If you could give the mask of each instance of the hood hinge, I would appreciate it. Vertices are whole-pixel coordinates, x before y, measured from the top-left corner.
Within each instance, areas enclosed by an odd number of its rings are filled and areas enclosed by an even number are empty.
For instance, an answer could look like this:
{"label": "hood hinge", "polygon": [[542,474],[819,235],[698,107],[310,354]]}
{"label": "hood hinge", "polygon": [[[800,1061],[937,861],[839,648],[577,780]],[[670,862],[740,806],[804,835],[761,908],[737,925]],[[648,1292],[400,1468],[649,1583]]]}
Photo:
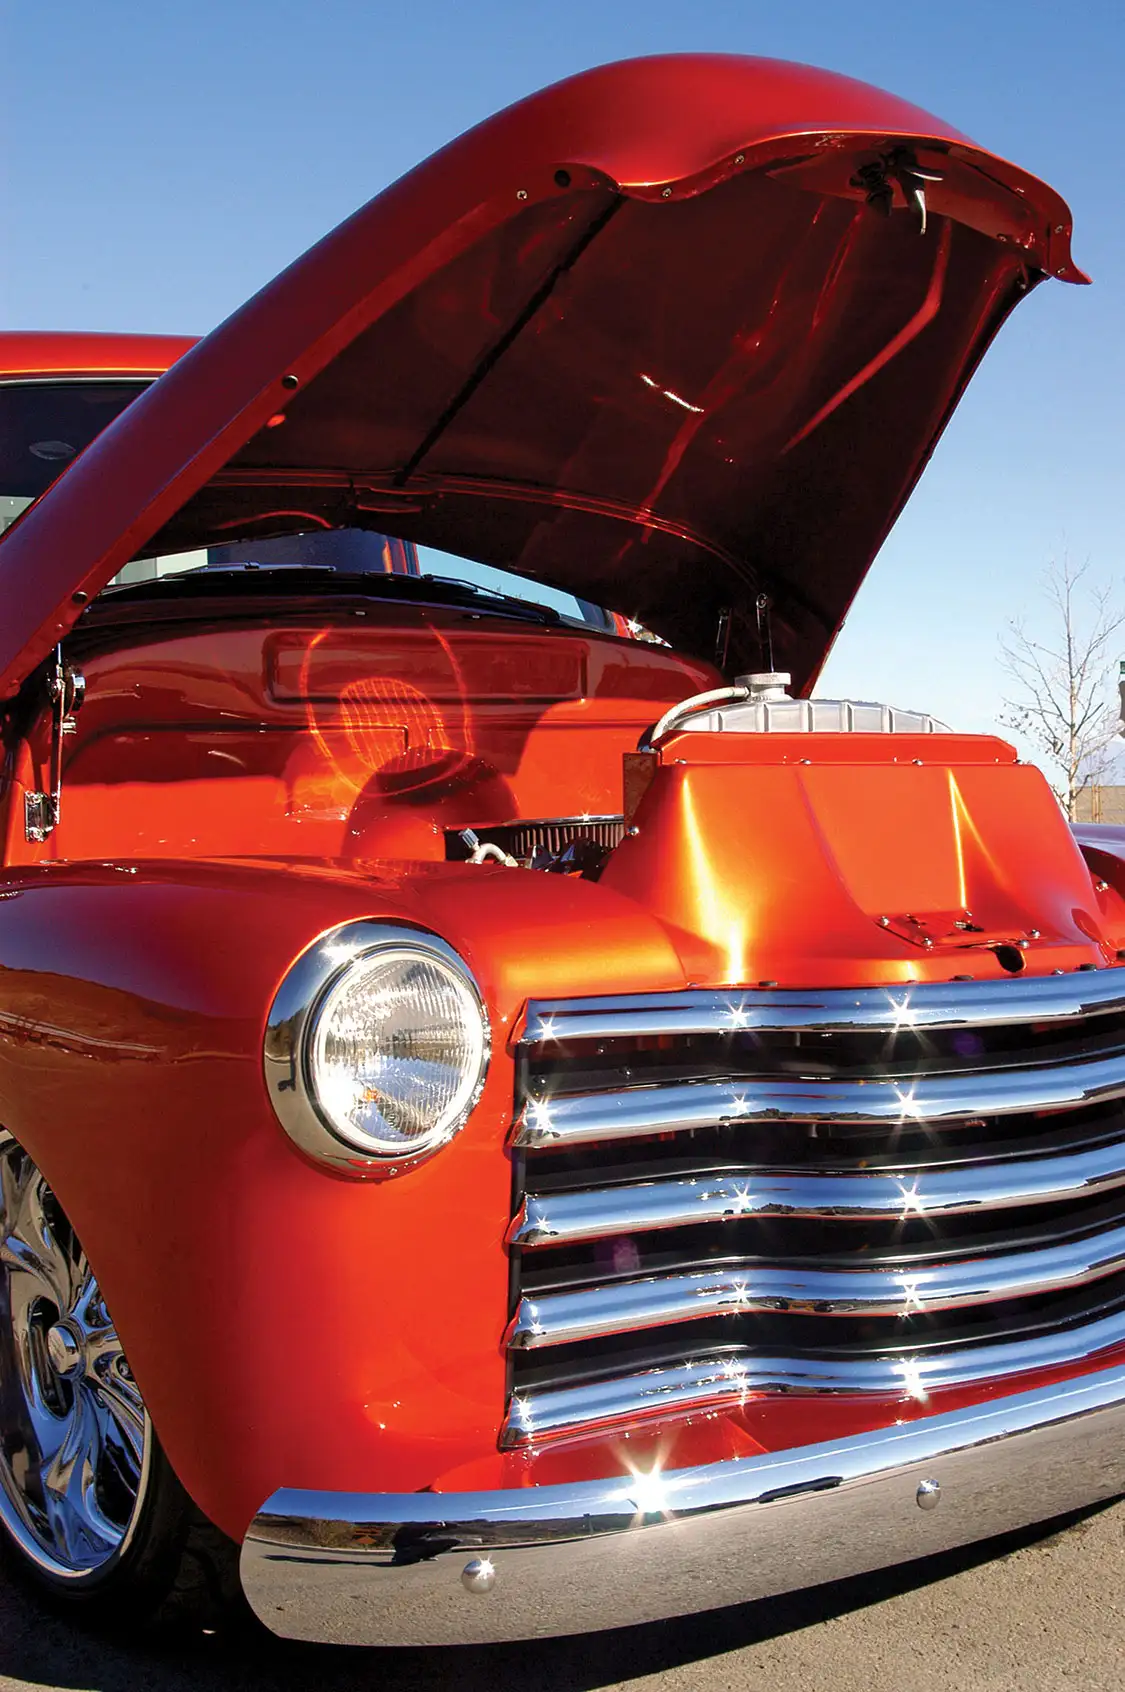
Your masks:
{"label": "hood hinge", "polygon": [[84,676],[64,660],[61,645],[55,647],[53,664],[47,676],[47,693],[51,708],[50,765],[49,772],[50,792],[27,792],[24,799],[25,821],[25,837],[28,842],[40,843],[46,840],[58,825],[61,814],[62,760],[62,737],[75,732],[75,716],[83,703],[86,687]]}

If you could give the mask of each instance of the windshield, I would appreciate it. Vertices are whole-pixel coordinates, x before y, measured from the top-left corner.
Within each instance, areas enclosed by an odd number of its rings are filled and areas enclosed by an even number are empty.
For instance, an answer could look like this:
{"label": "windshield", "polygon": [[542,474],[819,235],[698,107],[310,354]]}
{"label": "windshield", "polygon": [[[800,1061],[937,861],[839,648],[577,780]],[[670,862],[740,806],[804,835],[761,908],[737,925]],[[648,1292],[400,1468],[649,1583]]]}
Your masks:
{"label": "windshield", "polygon": [[475,598],[483,609],[510,612],[519,607],[538,608],[551,617],[616,634],[644,638],[644,632],[613,612],[521,575],[367,530],[345,528],[310,531],[263,540],[237,541],[181,553],[135,559],[114,578],[102,597],[118,596],[127,588],[131,596],[183,592],[274,593],[287,584],[302,591],[315,586],[331,593],[334,583],[353,592],[367,578],[373,591],[381,578],[383,591],[394,589],[387,577],[399,578],[405,591],[412,577],[415,597],[431,583],[433,600]]}
{"label": "windshield", "polygon": [[[146,586],[204,574],[215,578],[239,575],[238,592],[254,592],[253,576],[275,592],[281,572],[305,570],[338,577],[411,577],[432,583],[435,599],[472,593],[483,607],[534,606],[565,621],[624,636],[654,639],[640,625],[600,606],[521,575],[366,529],[327,528],[269,538],[230,542],[173,554],[136,558],[120,571],[105,591],[108,596],[127,588],[143,595]],[[52,484],[72,460],[149,385],[143,378],[0,379],[0,535]],[[193,579],[190,589],[197,593],[204,585]]]}
{"label": "windshield", "polygon": [[143,379],[87,379],[0,382],[0,534],[49,486],[67,466],[147,385]]}

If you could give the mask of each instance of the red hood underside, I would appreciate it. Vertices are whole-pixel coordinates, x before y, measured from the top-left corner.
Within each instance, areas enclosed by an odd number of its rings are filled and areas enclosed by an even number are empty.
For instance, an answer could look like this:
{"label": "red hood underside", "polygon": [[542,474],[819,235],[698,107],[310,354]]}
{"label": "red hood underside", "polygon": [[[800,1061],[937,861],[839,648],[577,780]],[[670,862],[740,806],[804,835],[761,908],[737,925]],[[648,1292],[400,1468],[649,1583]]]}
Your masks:
{"label": "red hood underside", "polygon": [[759,600],[769,599],[774,663],[811,686],[850,602],[989,339],[1014,303],[1047,272],[1081,280],[1069,257],[1069,212],[1049,188],[978,149],[937,120],[863,84],[772,61],[683,56],[610,66],[548,89],[473,130],[371,202],[185,357],[102,436],[0,543],[0,589],[5,595],[0,691],[11,691],[100,586],[132,554],[333,524],[369,526],[538,577],[638,618],[681,648],[738,670],[761,667]]}

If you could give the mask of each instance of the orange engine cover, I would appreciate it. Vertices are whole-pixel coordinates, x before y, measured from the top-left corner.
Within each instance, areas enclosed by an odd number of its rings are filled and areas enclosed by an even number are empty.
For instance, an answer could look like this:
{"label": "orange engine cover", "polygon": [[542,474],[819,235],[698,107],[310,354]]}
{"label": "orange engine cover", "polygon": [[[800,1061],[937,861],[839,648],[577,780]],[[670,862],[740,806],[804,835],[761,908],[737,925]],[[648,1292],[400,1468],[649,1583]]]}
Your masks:
{"label": "orange engine cover", "polygon": [[702,984],[853,985],[956,974],[981,977],[1113,961],[1122,942],[1122,914],[1115,896],[1102,900],[1044,777],[999,739],[951,735],[757,734],[695,732],[678,733],[658,750],[630,832],[605,868],[601,883],[640,902],[670,927],[691,978]]}

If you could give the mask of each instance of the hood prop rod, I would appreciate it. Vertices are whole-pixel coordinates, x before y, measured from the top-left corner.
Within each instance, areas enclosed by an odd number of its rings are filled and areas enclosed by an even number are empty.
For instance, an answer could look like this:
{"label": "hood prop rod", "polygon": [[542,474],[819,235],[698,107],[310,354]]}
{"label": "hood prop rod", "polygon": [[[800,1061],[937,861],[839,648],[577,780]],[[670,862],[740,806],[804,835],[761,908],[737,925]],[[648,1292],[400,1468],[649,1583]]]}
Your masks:
{"label": "hood prop rod", "polygon": [[84,701],[86,685],[84,676],[64,660],[61,643],[55,649],[52,667],[47,674],[47,694],[51,709],[51,730],[49,764],[49,791],[24,793],[25,837],[28,842],[41,843],[53,833],[61,817],[62,768],[62,738],[76,731],[75,716]]}

